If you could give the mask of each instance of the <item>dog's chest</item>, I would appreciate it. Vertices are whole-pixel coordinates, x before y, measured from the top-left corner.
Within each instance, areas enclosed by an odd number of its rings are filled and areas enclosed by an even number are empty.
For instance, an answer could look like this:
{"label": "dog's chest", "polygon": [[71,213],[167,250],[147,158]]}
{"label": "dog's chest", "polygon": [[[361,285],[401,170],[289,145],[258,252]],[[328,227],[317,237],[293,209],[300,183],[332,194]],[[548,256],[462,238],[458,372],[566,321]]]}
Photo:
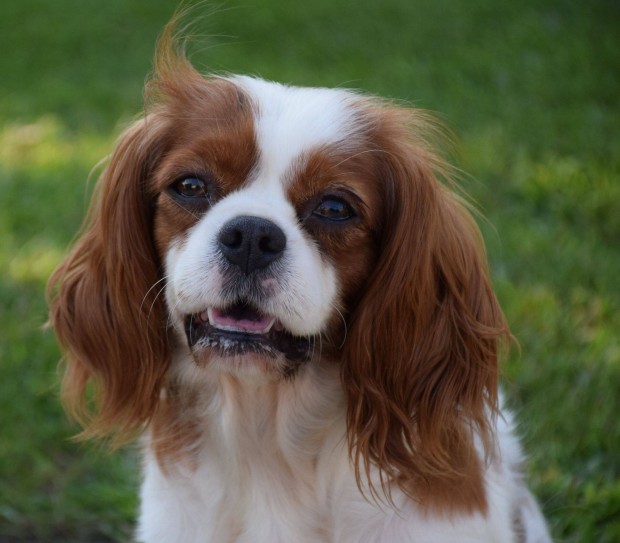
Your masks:
{"label": "dog's chest", "polygon": [[[314,433],[315,440],[307,440],[309,420],[295,426],[260,424],[246,427],[246,433],[221,431],[235,428],[233,421],[220,419],[214,426],[215,430],[206,441],[192,466],[176,466],[164,474],[151,449],[147,449],[145,459],[145,476],[141,494],[141,508],[137,540],[143,543],[374,543],[382,541],[405,543],[470,543],[482,541],[509,543],[515,541],[511,528],[511,481],[499,465],[487,474],[490,509],[486,515],[474,514],[446,518],[429,516],[395,488],[392,494],[396,508],[377,506],[365,499],[358,489],[348,453],[344,421],[335,419],[332,425]],[[511,450],[505,450],[503,458],[511,460]]]}
{"label": "dog's chest", "polygon": [[147,455],[145,480],[143,485],[141,522],[143,530],[157,530],[156,537],[153,533],[144,541],[183,541],[189,543],[221,542],[240,543],[308,542],[329,541],[334,519],[334,511],[332,505],[333,487],[338,475],[326,471],[325,466],[337,466],[332,454],[330,459],[297,460],[293,466],[280,451],[255,449],[243,459],[222,456],[212,450],[202,454],[197,469],[181,473],[163,475],[153,459]]}
{"label": "dog's chest", "polygon": [[[341,393],[337,388],[328,386],[300,387],[305,382],[299,381],[294,385],[280,386],[276,394],[264,388],[238,390],[225,386],[211,392],[209,402],[192,413],[199,413],[202,436],[198,451],[189,465],[173,466],[169,473],[164,474],[150,448],[146,453],[140,524],[143,541],[159,541],[260,543],[329,541],[334,512],[332,505],[335,488],[345,472],[350,475]],[[307,380],[312,374],[303,375]]]}
{"label": "dog's chest", "polygon": [[279,454],[271,454],[267,451],[255,451],[253,461],[237,465],[239,471],[235,473],[221,466],[205,466],[205,476],[212,480],[217,480],[217,486],[223,490],[219,495],[201,490],[202,502],[213,511],[214,525],[214,541],[257,542],[291,541],[308,542],[324,541],[328,540],[326,529],[330,522],[330,512],[326,503],[321,503],[317,492],[315,467],[308,463],[299,463],[291,468]]}

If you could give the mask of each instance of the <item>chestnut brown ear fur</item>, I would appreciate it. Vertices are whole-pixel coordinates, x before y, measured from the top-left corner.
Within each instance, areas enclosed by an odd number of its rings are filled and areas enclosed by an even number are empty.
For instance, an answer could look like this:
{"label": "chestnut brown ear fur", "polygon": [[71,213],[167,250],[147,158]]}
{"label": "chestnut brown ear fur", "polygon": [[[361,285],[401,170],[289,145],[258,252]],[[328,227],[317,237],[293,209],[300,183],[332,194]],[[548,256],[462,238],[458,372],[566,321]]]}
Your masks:
{"label": "chestnut brown ear fur", "polygon": [[445,510],[486,510],[480,463],[474,449],[474,429],[488,453],[494,437],[490,421],[497,411],[498,350],[500,339],[511,337],[488,277],[486,258],[480,233],[466,206],[437,180],[444,166],[418,136],[429,129],[418,113],[382,106],[371,113],[375,119],[370,137],[381,157],[377,172],[385,186],[386,198],[379,261],[352,316],[345,348],[343,382],[347,393],[349,441],[359,486],[363,487],[361,473],[369,475],[371,464],[380,467],[382,489],[390,499],[389,482],[395,482],[422,505]]}
{"label": "chestnut brown ear fur", "polygon": [[158,43],[153,77],[147,84],[145,91],[147,114],[123,134],[97,186],[82,233],[69,255],[53,274],[49,282],[50,321],[65,352],[65,368],[62,391],[63,402],[68,412],[86,428],[83,437],[114,436],[113,444],[120,444],[132,438],[152,417],[157,406],[169,363],[166,308],[162,298],[161,267],[153,237],[155,198],[151,184],[152,176],[161,157],[179,135],[174,132],[174,121],[181,115],[189,115],[189,108],[211,88],[185,57],[182,42],[174,36],[181,12],[165,28]]}
{"label": "chestnut brown ear fur", "polygon": [[[63,383],[63,400],[69,413],[86,426],[86,435],[116,434],[120,441],[134,433],[151,416],[168,363],[164,302],[158,296],[159,264],[152,238],[153,207],[147,181],[156,160],[165,144],[156,118],[136,122],[122,137],[106,169],[98,183],[84,231],[66,259],[53,274],[49,282],[50,302],[50,321],[66,354],[66,366]],[[92,403],[86,400],[88,382],[94,383]]]}

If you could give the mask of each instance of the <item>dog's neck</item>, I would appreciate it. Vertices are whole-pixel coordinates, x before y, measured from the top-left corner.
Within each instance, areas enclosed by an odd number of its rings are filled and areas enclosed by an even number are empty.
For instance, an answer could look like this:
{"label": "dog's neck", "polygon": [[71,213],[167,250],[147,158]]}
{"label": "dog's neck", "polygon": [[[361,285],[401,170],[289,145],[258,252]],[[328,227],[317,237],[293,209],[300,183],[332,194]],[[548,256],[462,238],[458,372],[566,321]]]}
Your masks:
{"label": "dog's neck", "polygon": [[[226,465],[236,464],[241,471],[258,462],[277,462],[281,469],[295,469],[308,462],[312,465],[328,441],[337,439],[339,446],[346,445],[345,401],[337,363],[309,362],[292,378],[265,378],[247,379],[230,374],[198,371],[176,375],[175,383],[162,398],[162,405],[152,427],[153,444],[161,444],[160,460],[166,461],[166,442],[169,438],[188,453],[184,455],[200,462],[201,457],[221,458]],[[186,362],[178,367],[188,368]],[[179,456],[170,458],[176,462]]]}
{"label": "dog's neck", "polygon": [[289,460],[314,457],[323,445],[326,433],[330,432],[345,412],[343,391],[340,384],[337,366],[317,365],[310,363],[291,379],[279,379],[267,382],[246,381],[229,375],[220,376],[216,385],[206,413],[209,419],[212,438],[219,438],[221,446],[231,455],[251,454],[258,449],[282,455]]}

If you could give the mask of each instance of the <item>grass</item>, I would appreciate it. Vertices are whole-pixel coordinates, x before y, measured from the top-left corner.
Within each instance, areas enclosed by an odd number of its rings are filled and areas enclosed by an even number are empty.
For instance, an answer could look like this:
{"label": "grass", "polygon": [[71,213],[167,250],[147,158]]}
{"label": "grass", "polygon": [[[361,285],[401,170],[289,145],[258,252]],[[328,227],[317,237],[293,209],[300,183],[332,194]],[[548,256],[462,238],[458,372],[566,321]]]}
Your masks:
{"label": "grass", "polygon": [[[609,543],[620,540],[620,424],[617,416],[620,392],[620,120],[620,49],[617,45],[620,7],[615,1],[525,0],[518,2],[435,0],[240,2],[231,0],[204,21],[206,47],[196,52],[196,64],[220,71],[244,72],[298,84],[352,87],[410,102],[436,112],[460,137],[460,166],[469,174],[464,183],[488,219],[483,226],[498,294],[521,347],[505,364],[505,386],[510,405],[517,410],[531,466],[530,478],[558,541]],[[109,152],[121,128],[141,109],[141,90],[158,32],[173,11],[176,2],[27,0],[0,3],[0,376],[0,541],[128,541],[136,509],[137,463],[133,449],[111,456],[95,447],[69,441],[76,429],[67,422],[58,403],[57,350],[52,334],[40,330],[47,316],[43,295],[46,280],[78,228],[87,203],[89,171]]]}

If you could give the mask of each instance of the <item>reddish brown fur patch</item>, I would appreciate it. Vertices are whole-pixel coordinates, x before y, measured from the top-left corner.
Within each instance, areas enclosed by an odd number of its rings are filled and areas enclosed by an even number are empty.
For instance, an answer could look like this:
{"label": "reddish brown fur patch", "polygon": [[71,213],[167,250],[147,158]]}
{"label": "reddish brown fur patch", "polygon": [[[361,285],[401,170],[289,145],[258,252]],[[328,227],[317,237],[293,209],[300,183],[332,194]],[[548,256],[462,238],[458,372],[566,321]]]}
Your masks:
{"label": "reddish brown fur patch", "polygon": [[[336,269],[339,285],[339,311],[335,313],[324,337],[323,353],[337,356],[343,342],[345,331],[343,323],[369,273],[371,267],[377,256],[378,246],[377,234],[381,213],[383,195],[377,182],[375,161],[369,153],[345,151],[335,146],[315,149],[300,159],[290,175],[292,181],[288,189],[288,197],[296,209],[304,228],[320,248],[322,257],[329,261]],[[358,216],[348,223],[341,225],[312,220],[311,213],[325,195],[342,195],[354,206]]]}
{"label": "reddish brown fur patch", "polygon": [[490,417],[497,407],[497,342],[510,335],[488,278],[486,261],[479,232],[467,209],[437,181],[445,169],[423,140],[427,127],[414,112],[373,104],[367,109],[370,142],[375,152],[377,178],[385,195],[382,226],[379,235],[381,249],[351,319],[344,353],[343,382],[349,399],[348,416],[350,446],[360,480],[362,471],[369,475],[372,464],[380,467],[387,481],[397,481],[401,488],[424,506],[441,512],[487,510],[480,463],[474,449],[473,432],[477,430],[487,451],[493,441]]}
{"label": "reddish brown fur patch", "polygon": [[155,232],[158,251],[161,257],[165,254],[173,237],[180,235],[197,221],[205,210],[185,208],[172,198],[167,189],[172,182],[184,176],[197,176],[209,184],[211,205],[246,182],[259,156],[255,139],[252,106],[249,100],[238,87],[226,80],[203,80],[203,85],[194,84],[195,96],[182,96],[188,103],[170,104],[164,114],[173,120],[169,130],[173,145],[164,158],[153,181],[153,192],[158,193]]}
{"label": "reddish brown fur patch", "polygon": [[[159,260],[152,241],[152,203],[143,187],[165,145],[165,127],[155,120],[151,123],[138,122],[124,134],[109,164],[99,182],[82,235],[69,255],[50,278],[51,306],[50,320],[66,353],[66,369],[63,382],[63,400],[68,411],[87,427],[87,435],[117,434],[119,442],[128,439],[152,415],[169,362],[164,306],[152,288],[159,278]],[[94,413],[86,400],[86,388],[89,382],[95,386]]]}
{"label": "reddish brown fur patch", "polygon": [[200,405],[197,391],[186,388],[180,390],[178,386],[169,383],[163,391],[150,427],[150,444],[162,469],[166,473],[174,466],[185,466],[192,470],[196,468],[196,458],[204,429],[200,426],[201,422],[201,415],[198,411]]}

